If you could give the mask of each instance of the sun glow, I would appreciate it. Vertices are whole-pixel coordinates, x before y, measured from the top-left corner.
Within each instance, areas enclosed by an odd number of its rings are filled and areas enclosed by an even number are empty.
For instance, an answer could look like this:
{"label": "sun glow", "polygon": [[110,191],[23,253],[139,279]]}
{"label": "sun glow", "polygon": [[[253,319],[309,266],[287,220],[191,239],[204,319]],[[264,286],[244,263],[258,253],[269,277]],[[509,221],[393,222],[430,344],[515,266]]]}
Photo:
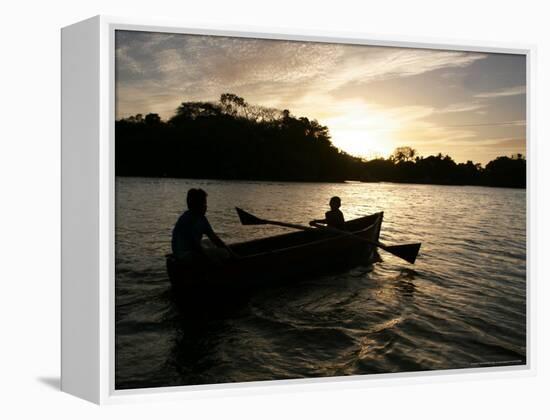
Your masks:
{"label": "sun glow", "polygon": [[359,130],[347,129],[333,129],[332,131],[334,134],[333,142],[335,146],[349,154],[358,157],[369,159],[373,159],[379,157],[388,157],[392,152],[394,148],[389,140],[383,138],[383,134],[374,132],[367,132]]}
{"label": "sun glow", "polygon": [[388,157],[396,147],[396,142],[393,138],[400,128],[399,120],[394,118],[386,112],[381,109],[370,106],[362,102],[350,102],[339,106],[338,112],[335,116],[325,119],[325,122],[329,128],[332,135],[332,141],[335,146],[348,153],[355,156],[370,159],[378,157]]}

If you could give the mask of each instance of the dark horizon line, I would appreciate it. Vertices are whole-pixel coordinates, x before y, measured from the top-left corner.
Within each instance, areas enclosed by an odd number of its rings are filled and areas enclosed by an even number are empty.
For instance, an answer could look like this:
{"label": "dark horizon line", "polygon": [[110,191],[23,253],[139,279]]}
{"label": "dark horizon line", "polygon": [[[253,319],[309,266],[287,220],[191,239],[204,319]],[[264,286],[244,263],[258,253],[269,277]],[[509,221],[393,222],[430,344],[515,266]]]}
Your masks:
{"label": "dark horizon line", "polygon": [[139,178],[162,179],[187,180],[221,181],[236,182],[249,182],[284,183],[295,183],[318,184],[343,184],[350,180],[355,183],[370,184],[395,184],[418,185],[432,185],[439,186],[462,187],[503,188],[518,190],[519,189],[526,189],[528,185],[519,187],[492,185],[466,184],[427,182],[389,181],[366,181],[350,179],[347,179],[339,181],[319,181],[297,180],[258,179],[232,178],[204,178],[164,176],[138,175],[115,175],[115,178]]}
{"label": "dark horizon line", "polygon": [[[494,156],[494,158],[490,160],[485,164],[479,163],[481,162],[476,162],[472,159],[468,159],[463,161],[456,161],[453,157],[448,154],[443,154],[441,151],[436,154],[431,154],[426,156],[422,155],[416,156],[422,159],[427,158],[431,156],[436,157],[440,155],[444,157],[448,156],[457,164],[466,164],[469,162],[482,165],[483,168],[490,162],[501,157],[505,157],[512,158],[515,156],[521,156],[525,160],[527,160],[526,150],[525,152],[520,152],[512,153],[509,155],[504,154]],[[381,159],[386,160],[390,160],[393,153],[386,157],[380,156],[372,158],[369,158],[352,154],[336,146],[332,141],[332,136],[330,139],[331,144],[339,151],[355,159],[358,159],[365,162],[369,162],[375,160]],[[161,116],[157,113],[150,113],[146,114],[138,113],[125,118],[121,118],[115,121],[116,124],[123,121],[130,117],[134,117],[138,115],[142,115],[144,117],[152,114]],[[161,118],[161,122],[165,124],[169,124],[169,119],[165,120]],[[395,150],[402,147],[411,147],[402,145],[403,146],[396,146]],[[414,163],[414,159],[410,161]]]}

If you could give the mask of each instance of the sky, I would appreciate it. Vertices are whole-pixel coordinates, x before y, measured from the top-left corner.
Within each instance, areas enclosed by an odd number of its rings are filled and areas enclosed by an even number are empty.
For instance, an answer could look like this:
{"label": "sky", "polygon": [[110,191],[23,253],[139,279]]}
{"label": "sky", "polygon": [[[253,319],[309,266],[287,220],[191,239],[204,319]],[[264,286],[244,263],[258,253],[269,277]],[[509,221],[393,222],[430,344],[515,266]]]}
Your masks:
{"label": "sky", "polygon": [[116,119],[138,114],[157,113],[164,119],[171,118],[180,103],[190,101],[218,101],[222,93],[234,93],[251,104],[290,110],[292,115],[317,120],[328,127],[335,146],[355,156],[367,158],[388,157],[396,147],[411,146],[421,157],[441,153],[450,155],[456,162],[486,163],[498,156],[526,153],[526,61],[523,55],[500,54],[340,44],[286,41],[130,31],[116,31]]}

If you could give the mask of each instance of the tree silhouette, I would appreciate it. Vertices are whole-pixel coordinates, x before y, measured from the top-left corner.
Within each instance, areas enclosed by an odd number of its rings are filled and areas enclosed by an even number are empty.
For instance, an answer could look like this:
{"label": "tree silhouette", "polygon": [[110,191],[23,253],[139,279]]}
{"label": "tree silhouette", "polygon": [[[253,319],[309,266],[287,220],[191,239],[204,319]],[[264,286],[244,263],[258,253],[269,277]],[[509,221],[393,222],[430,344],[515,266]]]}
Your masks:
{"label": "tree silhouette", "polygon": [[510,157],[500,157],[488,163],[485,169],[485,179],[490,185],[499,186],[521,187],[525,187],[526,183],[526,161],[522,155],[520,154]]}
{"label": "tree silhouette", "polygon": [[163,121],[158,114],[138,114],[115,122],[116,172],[117,176],[135,176],[300,181],[341,181],[348,180],[429,183],[459,185],[480,185],[516,187],[526,187],[526,160],[522,154],[498,158],[488,163],[485,168],[471,161],[458,164],[449,156],[441,154],[425,157],[417,155],[416,150],[408,146],[398,147],[388,159],[380,158],[367,161],[350,155],[338,149],[332,144],[329,129],[314,119],[296,117],[287,109],[281,110],[248,104],[243,98],[231,93],[223,93],[218,102],[182,102],[169,120]]}
{"label": "tree silhouette", "polygon": [[404,146],[400,147],[397,147],[393,153],[390,157],[390,160],[392,160],[397,163],[403,162],[412,161],[416,155],[416,150],[408,146]]}

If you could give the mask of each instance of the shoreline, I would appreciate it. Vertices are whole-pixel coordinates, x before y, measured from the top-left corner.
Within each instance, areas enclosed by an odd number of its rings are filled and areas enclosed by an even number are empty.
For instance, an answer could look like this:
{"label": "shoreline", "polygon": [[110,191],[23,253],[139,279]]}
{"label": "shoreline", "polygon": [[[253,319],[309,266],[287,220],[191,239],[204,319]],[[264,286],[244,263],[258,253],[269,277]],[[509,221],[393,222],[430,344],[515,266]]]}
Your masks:
{"label": "shoreline", "polygon": [[522,190],[526,190],[526,187],[504,186],[477,184],[459,184],[447,183],[429,182],[407,181],[371,181],[349,180],[328,180],[324,181],[314,180],[292,180],[270,179],[234,179],[191,177],[158,176],[150,175],[115,175],[115,178],[139,178],[162,179],[189,180],[195,180],[231,182],[243,183],[250,182],[283,183],[299,183],[322,184],[347,184],[351,185],[366,184],[382,184],[415,185],[462,187],[480,187],[506,189]]}

